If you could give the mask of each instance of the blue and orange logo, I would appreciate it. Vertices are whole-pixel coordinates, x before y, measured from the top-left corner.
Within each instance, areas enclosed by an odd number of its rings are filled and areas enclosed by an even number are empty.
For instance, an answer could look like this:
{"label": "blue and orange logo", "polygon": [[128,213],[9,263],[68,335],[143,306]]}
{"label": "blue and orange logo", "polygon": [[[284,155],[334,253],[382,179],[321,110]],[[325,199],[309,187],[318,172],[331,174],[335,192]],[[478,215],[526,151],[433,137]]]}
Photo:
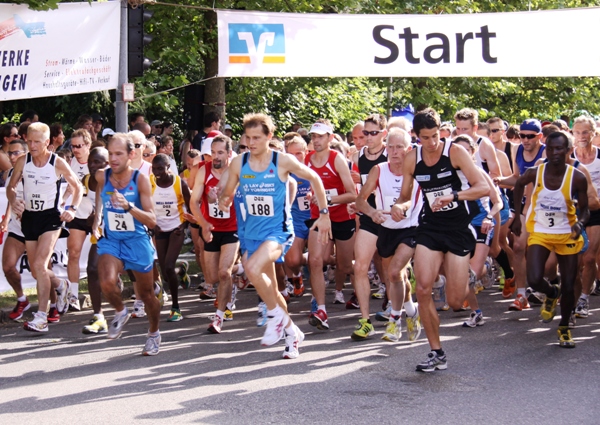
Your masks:
{"label": "blue and orange logo", "polygon": [[283,24],[229,24],[229,63],[251,64],[264,63],[278,64],[285,63],[285,37]]}
{"label": "blue and orange logo", "polygon": [[27,23],[22,20],[18,15],[14,15],[14,17],[0,23],[0,40],[8,37],[20,31],[24,33],[27,38],[37,35],[45,35],[46,33],[45,26],[44,22],[37,22]]}

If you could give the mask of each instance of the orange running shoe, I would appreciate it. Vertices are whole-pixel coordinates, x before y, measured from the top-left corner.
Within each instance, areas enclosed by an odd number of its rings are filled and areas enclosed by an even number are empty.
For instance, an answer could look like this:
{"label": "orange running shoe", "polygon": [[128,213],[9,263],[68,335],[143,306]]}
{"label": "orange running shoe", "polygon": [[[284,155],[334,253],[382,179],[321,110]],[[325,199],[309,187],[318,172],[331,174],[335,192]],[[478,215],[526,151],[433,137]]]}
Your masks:
{"label": "orange running shoe", "polygon": [[526,309],[530,308],[528,301],[526,297],[520,294],[518,294],[515,300],[511,304],[508,309],[510,311],[523,311],[521,310]]}
{"label": "orange running shoe", "polygon": [[291,278],[291,282],[294,287],[293,294],[294,297],[302,297],[304,293],[304,286],[303,281],[301,276],[299,277],[293,277]]}
{"label": "orange running shoe", "polygon": [[514,277],[509,279],[505,279],[504,289],[503,287],[502,294],[503,298],[509,298],[513,296],[516,290],[516,286]]}

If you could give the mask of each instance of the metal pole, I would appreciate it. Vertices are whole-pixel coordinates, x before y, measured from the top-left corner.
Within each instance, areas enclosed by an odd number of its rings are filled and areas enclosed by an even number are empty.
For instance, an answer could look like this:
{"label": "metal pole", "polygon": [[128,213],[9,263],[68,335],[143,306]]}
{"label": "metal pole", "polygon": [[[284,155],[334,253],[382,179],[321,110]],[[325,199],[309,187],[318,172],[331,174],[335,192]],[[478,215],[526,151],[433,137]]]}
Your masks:
{"label": "metal pole", "polygon": [[116,132],[127,132],[127,123],[128,107],[127,102],[123,102],[123,84],[127,83],[128,77],[128,4],[127,0],[121,0],[120,42],[119,63],[119,69],[118,86],[116,90],[115,115]]}
{"label": "metal pole", "polygon": [[389,84],[387,90],[387,109],[388,117],[389,119],[392,115],[392,93],[393,77],[389,77]]}

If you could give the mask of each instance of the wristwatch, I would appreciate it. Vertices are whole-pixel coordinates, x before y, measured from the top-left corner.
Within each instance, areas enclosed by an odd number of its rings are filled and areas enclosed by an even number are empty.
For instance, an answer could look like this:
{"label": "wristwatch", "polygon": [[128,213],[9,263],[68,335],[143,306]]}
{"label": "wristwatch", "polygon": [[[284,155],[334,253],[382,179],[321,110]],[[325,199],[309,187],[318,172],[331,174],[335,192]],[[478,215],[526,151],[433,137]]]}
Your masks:
{"label": "wristwatch", "polygon": [[331,195],[327,194],[326,197],[328,207],[329,206],[333,205],[332,204],[332,199]]}
{"label": "wristwatch", "polygon": [[490,221],[493,221],[493,217],[491,215],[487,215],[489,216],[486,216],[486,219]]}
{"label": "wristwatch", "polygon": [[453,192],[452,190],[453,198],[453,202],[459,202],[458,191],[454,190]]}
{"label": "wristwatch", "polygon": [[75,212],[77,211],[77,207],[73,205],[69,205],[65,206],[65,211],[70,209]]}
{"label": "wristwatch", "polygon": [[129,202],[128,205],[129,208],[124,211],[126,212],[130,212],[133,207],[134,209],[135,205],[133,203]]}
{"label": "wristwatch", "polygon": [[329,210],[328,208],[324,208],[320,210],[319,209],[319,214],[323,215],[324,214],[329,214]]}

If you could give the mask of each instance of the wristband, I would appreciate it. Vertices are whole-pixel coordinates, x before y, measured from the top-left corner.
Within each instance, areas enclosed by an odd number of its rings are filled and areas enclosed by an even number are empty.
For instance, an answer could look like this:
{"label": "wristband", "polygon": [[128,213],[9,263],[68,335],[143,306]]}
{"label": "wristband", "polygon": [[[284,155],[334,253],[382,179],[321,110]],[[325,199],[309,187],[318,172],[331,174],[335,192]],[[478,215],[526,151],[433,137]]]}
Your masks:
{"label": "wristband", "polygon": [[458,191],[454,190],[453,192],[452,190],[453,198],[453,202],[459,202]]}

